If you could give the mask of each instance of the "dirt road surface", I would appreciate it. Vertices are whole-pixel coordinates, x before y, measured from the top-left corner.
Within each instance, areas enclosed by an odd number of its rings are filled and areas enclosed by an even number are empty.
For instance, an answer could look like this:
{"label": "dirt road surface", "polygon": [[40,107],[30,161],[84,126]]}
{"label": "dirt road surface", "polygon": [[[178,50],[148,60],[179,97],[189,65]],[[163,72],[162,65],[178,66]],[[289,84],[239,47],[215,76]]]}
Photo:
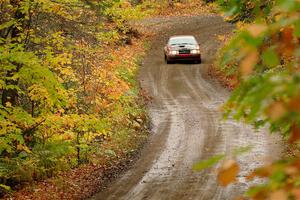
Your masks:
{"label": "dirt road surface", "polygon": [[[278,138],[273,138],[264,131],[256,132],[252,127],[230,120],[224,122],[219,108],[230,94],[215,81],[208,77],[209,66],[214,62],[216,52],[220,46],[220,42],[217,38],[218,35],[225,35],[231,32],[234,26],[223,21],[221,17],[213,15],[203,15],[194,17],[178,17],[149,19],[142,22],[143,26],[159,33],[144,61],[140,74],[140,80],[143,88],[147,90],[153,97],[153,101],[149,106],[149,112],[153,126],[152,129],[153,133],[148,143],[141,153],[141,157],[133,167],[104,191],[96,195],[91,199],[108,200],[185,200],[189,199],[210,200],[229,200],[243,193],[248,185],[244,178],[250,170],[261,165],[265,162],[280,155],[281,149]],[[208,169],[198,173],[192,172],[192,165],[199,160],[208,158],[219,153],[230,153],[234,148],[249,145],[254,147],[252,151],[237,159],[241,166],[241,171],[238,178],[240,183],[224,188],[218,186],[215,173]],[[181,63],[166,65],[163,58],[163,47],[170,35],[194,35],[200,44],[203,57],[203,64],[198,64]]]}

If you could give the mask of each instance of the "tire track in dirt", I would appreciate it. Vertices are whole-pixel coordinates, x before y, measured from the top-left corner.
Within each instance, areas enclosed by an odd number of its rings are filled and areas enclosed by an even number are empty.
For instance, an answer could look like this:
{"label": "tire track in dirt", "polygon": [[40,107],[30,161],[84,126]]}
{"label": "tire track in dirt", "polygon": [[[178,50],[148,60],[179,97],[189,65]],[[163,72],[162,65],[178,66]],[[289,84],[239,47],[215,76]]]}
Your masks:
{"label": "tire track in dirt", "polygon": [[[140,23],[148,29],[150,25],[158,33],[140,71],[141,86],[153,96],[153,101],[149,107],[149,113],[153,126],[153,133],[148,143],[141,153],[141,157],[129,171],[104,191],[96,195],[91,199],[122,200],[170,200],[192,199],[207,200],[223,200],[232,199],[243,192],[248,187],[244,180],[245,175],[252,169],[263,164],[266,154],[275,157],[279,156],[281,148],[278,138],[274,138],[268,135],[266,131],[255,132],[252,127],[231,120],[223,121],[219,108],[228,97],[228,92],[217,83],[207,77],[207,72],[214,59],[220,44],[216,36],[230,33],[234,29],[233,25],[224,22],[221,17],[214,15],[201,15],[203,16],[185,17],[157,18],[145,20]],[[192,165],[198,161],[220,153],[228,152],[237,147],[250,145],[254,147],[250,153],[237,159],[242,166],[242,170],[239,179],[242,183],[232,185],[226,188],[222,188],[216,184],[216,175],[209,169],[196,173],[192,171]],[[172,35],[181,35],[183,34],[195,35],[199,42],[203,53],[203,64],[194,64],[182,63],[170,65],[165,64],[163,58],[163,47],[168,37]]]}

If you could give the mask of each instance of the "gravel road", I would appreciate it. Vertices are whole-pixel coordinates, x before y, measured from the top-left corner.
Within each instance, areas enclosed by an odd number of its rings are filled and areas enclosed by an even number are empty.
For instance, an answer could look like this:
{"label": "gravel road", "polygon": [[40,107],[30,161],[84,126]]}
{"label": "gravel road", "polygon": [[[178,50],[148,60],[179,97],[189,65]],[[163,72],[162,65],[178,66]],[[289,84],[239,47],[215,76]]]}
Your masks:
{"label": "gravel road", "polygon": [[[91,198],[93,199],[106,200],[140,200],[144,199],[155,200],[185,200],[189,199],[210,200],[222,200],[233,199],[244,191],[248,185],[244,179],[247,174],[252,169],[279,156],[282,148],[278,138],[272,137],[265,131],[256,131],[250,126],[231,120],[223,121],[220,107],[229,96],[229,92],[223,88],[215,81],[207,76],[210,65],[214,62],[216,52],[222,43],[217,39],[217,35],[226,35],[233,31],[234,26],[223,21],[221,17],[214,15],[200,15],[202,16],[184,17],[154,18],[145,20],[141,23],[144,27],[158,32],[156,39],[152,42],[152,47],[145,59],[140,72],[140,79],[142,87],[148,91],[153,97],[153,101],[149,106],[149,113],[152,123],[152,134],[148,143],[142,151],[140,158],[134,166],[105,190]],[[230,153],[234,148],[249,145],[254,147],[252,151],[238,158],[238,161],[241,165],[241,171],[238,178],[240,183],[231,185],[225,189],[217,185],[215,172],[209,169],[196,173],[192,171],[192,165],[199,160],[208,158],[219,153]],[[163,47],[169,36],[183,34],[194,35],[197,39],[201,46],[203,60],[202,64],[181,63],[168,65],[164,63]]]}

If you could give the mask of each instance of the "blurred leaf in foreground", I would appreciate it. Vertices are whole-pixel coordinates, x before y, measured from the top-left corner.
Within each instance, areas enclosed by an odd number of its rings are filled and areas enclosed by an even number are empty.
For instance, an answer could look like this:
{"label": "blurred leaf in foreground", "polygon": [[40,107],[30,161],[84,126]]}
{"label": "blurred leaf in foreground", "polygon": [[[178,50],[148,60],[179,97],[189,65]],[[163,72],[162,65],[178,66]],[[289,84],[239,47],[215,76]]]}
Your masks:
{"label": "blurred leaf in foreground", "polygon": [[225,158],[225,154],[220,154],[222,155],[217,155],[210,158],[206,160],[201,161],[195,164],[194,163],[193,170],[196,171],[200,171],[207,168],[211,167],[219,162]]}
{"label": "blurred leaf in foreground", "polygon": [[228,184],[232,183],[236,182],[236,177],[240,170],[240,168],[236,161],[234,160],[227,160],[223,162],[223,163],[219,169],[218,174],[218,180],[220,185],[225,186],[230,185]]}

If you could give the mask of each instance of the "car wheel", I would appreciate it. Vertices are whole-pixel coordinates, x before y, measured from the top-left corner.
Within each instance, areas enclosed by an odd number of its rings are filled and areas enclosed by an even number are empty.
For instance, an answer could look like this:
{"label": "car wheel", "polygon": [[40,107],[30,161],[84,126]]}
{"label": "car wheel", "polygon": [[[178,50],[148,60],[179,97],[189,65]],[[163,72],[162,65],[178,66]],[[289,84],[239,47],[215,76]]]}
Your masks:
{"label": "car wheel", "polygon": [[165,54],[165,62],[168,64],[172,64],[172,61],[168,60],[167,56]]}
{"label": "car wheel", "polygon": [[195,63],[200,64],[202,63],[202,60],[200,59],[198,60],[196,60]]}

